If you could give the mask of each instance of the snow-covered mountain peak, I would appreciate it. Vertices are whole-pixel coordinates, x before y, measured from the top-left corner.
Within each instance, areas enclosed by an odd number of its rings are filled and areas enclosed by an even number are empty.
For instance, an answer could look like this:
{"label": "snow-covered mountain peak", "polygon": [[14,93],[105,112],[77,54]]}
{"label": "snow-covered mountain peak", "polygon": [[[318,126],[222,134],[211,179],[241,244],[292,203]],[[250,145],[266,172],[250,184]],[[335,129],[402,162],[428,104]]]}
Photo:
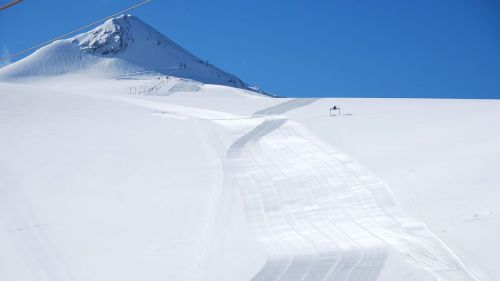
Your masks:
{"label": "snow-covered mountain peak", "polygon": [[122,52],[134,41],[131,29],[133,25],[138,19],[130,15],[124,16],[120,16],[120,17],[108,20],[102,25],[86,33],[76,37],[73,41],[73,43],[77,43],[81,49],[91,53],[103,55],[114,54]]}
{"label": "snow-covered mountain peak", "polygon": [[80,46],[81,50],[98,55],[111,55],[121,53],[131,46],[137,41],[141,47],[163,47],[165,48],[172,47],[187,54],[192,59],[196,58],[169,39],[148,25],[138,18],[132,15],[122,15],[108,20],[103,24],[86,33],[76,36],[72,41]]}
{"label": "snow-covered mountain peak", "polygon": [[135,16],[129,15],[123,15],[109,20],[101,25],[91,30],[68,39],[58,40],[38,50],[31,55],[0,70],[0,80],[5,80],[38,76],[50,76],[74,73],[79,73],[87,75],[106,75],[110,76],[143,72],[157,73],[196,80],[203,83],[218,84],[251,90],[255,90],[236,76],[222,70],[195,56]]}

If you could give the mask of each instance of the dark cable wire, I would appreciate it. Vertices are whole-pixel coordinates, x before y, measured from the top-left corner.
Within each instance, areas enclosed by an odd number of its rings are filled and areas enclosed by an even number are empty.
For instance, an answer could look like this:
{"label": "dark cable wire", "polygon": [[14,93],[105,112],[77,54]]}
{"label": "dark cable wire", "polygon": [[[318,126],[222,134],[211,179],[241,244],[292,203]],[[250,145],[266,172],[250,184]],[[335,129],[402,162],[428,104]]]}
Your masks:
{"label": "dark cable wire", "polygon": [[13,0],[12,2],[5,4],[1,6],[0,7],[0,11],[3,10],[4,10],[13,6],[23,1],[24,0]]}
{"label": "dark cable wire", "polygon": [[120,11],[102,19],[98,20],[86,25],[82,26],[62,35],[56,37],[52,39],[36,45],[21,51],[12,54],[5,57],[0,58],[0,61],[5,61],[11,58],[27,52],[41,47],[46,45],[52,42],[63,38],[67,36],[75,33],[91,26],[95,25],[99,23],[107,20],[123,13],[139,7],[152,1],[153,0],[147,0]]}

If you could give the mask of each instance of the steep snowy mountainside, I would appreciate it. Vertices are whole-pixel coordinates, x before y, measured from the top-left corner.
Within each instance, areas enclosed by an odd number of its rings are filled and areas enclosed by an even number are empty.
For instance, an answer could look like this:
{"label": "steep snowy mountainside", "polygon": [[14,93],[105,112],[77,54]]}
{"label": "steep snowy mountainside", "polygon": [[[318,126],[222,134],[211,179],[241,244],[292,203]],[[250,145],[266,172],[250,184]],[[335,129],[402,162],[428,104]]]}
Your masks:
{"label": "steep snowy mountainside", "polygon": [[6,80],[39,76],[49,76],[73,73],[82,73],[93,76],[114,76],[124,74],[148,72],[157,73],[191,79],[209,84],[217,84],[252,90],[256,90],[234,75],[227,73],[192,54],[136,17],[129,15],[123,15],[107,21],[103,24],[87,32],[68,39],[58,40],[38,50],[31,55],[17,62],[0,69],[0,80]]}

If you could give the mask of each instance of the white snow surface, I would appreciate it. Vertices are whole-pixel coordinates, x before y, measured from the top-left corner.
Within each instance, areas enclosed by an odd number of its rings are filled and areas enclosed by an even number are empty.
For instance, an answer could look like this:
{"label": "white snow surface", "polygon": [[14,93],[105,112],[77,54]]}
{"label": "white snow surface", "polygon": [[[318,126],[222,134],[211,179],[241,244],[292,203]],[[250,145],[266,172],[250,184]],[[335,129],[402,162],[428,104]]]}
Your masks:
{"label": "white snow surface", "polygon": [[[271,99],[251,91],[160,75],[129,75],[115,79],[98,79],[74,74],[49,78],[24,80],[22,84],[0,83],[0,280],[19,281],[100,280],[206,280],[213,281],[274,280],[337,280],[362,281],[500,280],[497,258],[500,247],[497,237],[500,227],[497,164],[500,154],[498,101],[382,99]],[[341,106],[342,116],[329,116],[328,109],[334,105]],[[92,42],[80,37],[81,46],[92,46]],[[122,46],[114,41],[111,50]]]}
{"label": "white snow surface", "polygon": [[7,80],[78,73],[96,77],[117,77],[134,73],[158,73],[195,80],[204,83],[225,85],[239,88],[260,91],[256,88],[248,85],[234,75],[227,73],[192,54],[133,15],[123,15],[107,21],[103,24],[87,32],[68,39],[58,40],[38,50],[31,55],[19,61],[0,69],[0,80]]}

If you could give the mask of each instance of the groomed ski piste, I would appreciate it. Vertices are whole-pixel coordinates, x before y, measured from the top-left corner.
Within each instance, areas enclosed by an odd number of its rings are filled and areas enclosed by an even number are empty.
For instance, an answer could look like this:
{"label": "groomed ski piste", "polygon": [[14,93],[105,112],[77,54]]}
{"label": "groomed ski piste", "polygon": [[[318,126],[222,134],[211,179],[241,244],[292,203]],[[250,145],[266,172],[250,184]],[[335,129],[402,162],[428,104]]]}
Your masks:
{"label": "groomed ski piste", "polygon": [[[476,280],[446,246],[420,222],[410,218],[400,210],[387,186],[354,160],[320,141],[298,123],[289,120],[280,114],[315,101],[310,99],[293,99],[256,112],[251,116],[229,116],[225,113],[207,112],[195,109],[173,107],[170,111],[168,105],[125,99],[132,103],[166,111],[181,117],[198,118],[215,122],[235,137],[235,141],[228,147],[226,155],[219,156],[223,159],[225,185],[221,193],[229,193],[237,187],[242,197],[247,222],[257,241],[267,250],[267,263],[252,280],[376,280],[381,275],[380,280]],[[391,252],[401,257],[403,263],[395,265],[388,264],[382,273],[385,262]],[[222,200],[216,205],[226,205]]]}
{"label": "groomed ski piste", "polygon": [[[117,50],[119,57],[80,55],[93,63],[75,72],[69,63],[62,72],[60,61],[43,55],[62,45],[79,53],[73,39],[50,45],[31,56],[0,71],[0,227],[0,279],[12,281],[140,280],[213,281],[286,281],[290,280],[359,281],[445,281],[492,281],[500,277],[494,258],[499,247],[495,233],[499,228],[496,181],[489,168],[472,169],[469,163],[457,162],[439,166],[439,177],[447,173],[461,179],[453,185],[443,185],[434,177],[436,169],[420,173],[414,169],[408,174],[420,174],[407,183],[398,168],[414,165],[420,169],[442,159],[439,150],[447,158],[481,144],[482,150],[477,151],[481,165],[492,167],[499,153],[498,138],[491,129],[499,125],[498,102],[473,101],[330,99],[274,99],[260,93],[237,78],[201,63],[194,73],[164,72],[129,62],[127,50]],[[437,132],[447,123],[449,132],[433,143],[435,156],[419,165],[406,160],[426,152],[403,137],[404,159],[397,160],[400,153],[377,146],[384,153],[365,158],[368,153],[356,153],[381,141],[396,145],[392,133],[411,135],[425,127]],[[104,24],[104,35],[122,30],[123,20],[131,31],[148,29],[134,18],[121,18]],[[377,176],[346,151],[354,152],[357,159],[366,159],[379,172],[396,184],[395,193]],[[106,77],[96,78],[94,70],[108,60],[119,62],[106,70]],[[116,46],[131,46],[144,38],[119,32],[120,38],[136,38]],[[342,104],[344,115],[329,116],[327,109],[333,104]],[[184,59],[184,50],[173,43],[175,56],[168,52],[162,57]],[[454,115],[459,111],[473,108],[474,115],[466,118]],[[424,120],[414,114],[427,107],[433,108]],[[102,28],[88,33],[99,36],[89,41],[109,43],[101,40]],[[161,37],[160,44],[169,40],[153,32],[144,32],[151,38]],[[420,187],[427,177],[435,180],[427,188]],[[473,137],[462,135],[462,128],[468,128]],[[455,118],[461,123],[456,127],[447,121]],[[385,126],[383,131],[376,131],[378,120]],[[456,173],[464,166],[469,177]],[[479,178],[483,179],[473,188],[468,187]],[[58,71],[40,76],[46,69]],[[91,50],[101,50],[102,45],[96,44]]]}

